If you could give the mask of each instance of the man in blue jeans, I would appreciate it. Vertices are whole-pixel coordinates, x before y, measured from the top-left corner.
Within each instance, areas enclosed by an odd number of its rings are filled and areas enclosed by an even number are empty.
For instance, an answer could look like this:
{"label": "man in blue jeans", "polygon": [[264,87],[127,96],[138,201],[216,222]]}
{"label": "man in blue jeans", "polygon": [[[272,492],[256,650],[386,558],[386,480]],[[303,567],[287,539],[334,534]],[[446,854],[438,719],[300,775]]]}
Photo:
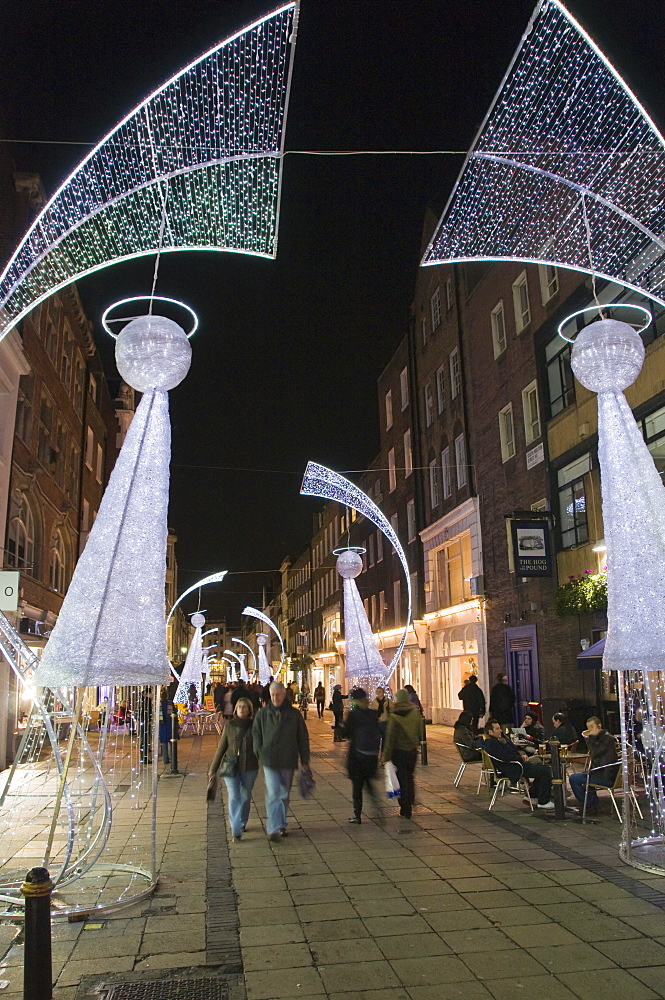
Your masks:
{"label": "man in blue jeans", "polygon": [[489,719],[485,727],[485,739],[478,744],[494,761],[497,772],[501,775],[507,777],[512,784],[516,784],[521,777],[531,779],[530,796],[537,799],[537,808],[549,810],[554,809],[554,805],[551,801],[552,776],[549,767],[540,762],[533,762],[504,736],[501,725],[496,719]]}
{"label": "man in blue jeans", "polygon": [[300,759],[303,769],[308,769],[310,756],[308,732],[301,713],[290,704],[283,684],[273,681],[270,685],[270,702],[257,713],[252,730],[254,750],[263,769],[265,785],[266,829],[268,839],[276,842],[287,835],[287,814],[293,775]]}
{"label": "man in blue jeans", "polygon": [[[579,805],[579,813],[583,813],[584,800],[587,782],[608,787],[613,787],[619,768],[619,764],[616,739],[604,729],[600,719],[594,716],[587,719],[587,729],[582,734],[586,741],[591,758],[590,770],[569,775],[570,786]],[[596,791],[593,787],[588,787],[586,815],[597,815],[598,798]]]}

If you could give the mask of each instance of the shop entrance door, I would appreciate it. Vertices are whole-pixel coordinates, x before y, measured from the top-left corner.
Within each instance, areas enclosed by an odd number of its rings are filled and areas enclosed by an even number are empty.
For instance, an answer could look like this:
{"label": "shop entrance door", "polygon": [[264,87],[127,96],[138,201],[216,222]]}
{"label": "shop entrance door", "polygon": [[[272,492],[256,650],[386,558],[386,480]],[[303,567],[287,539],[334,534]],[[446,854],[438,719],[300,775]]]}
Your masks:
{"label": "shop entrance door", "polygon": [[514,714],[514,721],[519,725],[530,703],[540,703],[540,695],[536,625],[529,625],[505,630],[506,656],[506,671],[509,683],[515,693],[516,699]]}

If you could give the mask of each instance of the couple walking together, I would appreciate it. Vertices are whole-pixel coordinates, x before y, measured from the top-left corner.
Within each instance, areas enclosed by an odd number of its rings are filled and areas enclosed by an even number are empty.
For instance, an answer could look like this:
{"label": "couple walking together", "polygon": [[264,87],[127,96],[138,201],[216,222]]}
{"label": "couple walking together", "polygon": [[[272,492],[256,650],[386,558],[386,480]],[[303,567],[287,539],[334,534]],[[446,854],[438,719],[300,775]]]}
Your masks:
{"label": "couple walking together", "polygon": [[270,701],[253,717],[252,702],[243,697],[237,701],[233,716],[225,724],[220,742],[209,772],[210,779],[221,769],[227,789],[229,818],[233,840],[240,841],[248,821],[252,791],[260,763],[264,772],[266,817],[266,832],[269,840],[278,841],[287,834],[287,814],[293,777],[299,757],[304,770],[308,770],[310,755],[308,732],[301,713],[293,707],[287,698],[284,685],[273,681],[270,685]]}

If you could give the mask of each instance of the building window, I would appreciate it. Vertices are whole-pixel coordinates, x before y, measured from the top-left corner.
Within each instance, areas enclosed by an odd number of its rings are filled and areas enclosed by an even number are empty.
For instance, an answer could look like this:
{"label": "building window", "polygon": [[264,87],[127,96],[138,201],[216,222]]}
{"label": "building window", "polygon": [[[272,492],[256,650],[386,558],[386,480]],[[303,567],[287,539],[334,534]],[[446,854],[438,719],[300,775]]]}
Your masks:
{"label": "building window", "polygon": [[433,420],[433,396],[431,384],[427,383],[424,388],[425,413],[426,423],[426,427],[431,427]]}
{"label": "building window", "polygon": [[568,406],[575,402],[574,380],[570,363],[571,353],[571,344],[563,342],[557,335],[547,346],[546,353],[548,388],[550,411],[551,416],[554,416]]}
{"label": "building window", "polygon": [[452,493],[452,484],[451,467],[450,448],[446,447],[441,454],[442,474],[443,494],[444,500],[450,497]]}
{"label": "building window", "polygon": [[591,457],[589,452],[557,472],[562,548],[567,548],[588,541],[585,475],[591,471]]}
{"label": "building window", "polygon": [[40,413],[38,445],[38,457],[40,462],[45,466],[50,466],[55,459],[55,452],[53,448],[52,436],[53,430],[53,416],[54,410],[53,403],[44,395],[41,400]]}
{"label": "building window", "polygon": [[449,359],[450,378],[451,390],[451,398],[454,399],[458,396],[461,388],[461,378],[459,356],[459,352],[456,347],[450,354]]}
{"label": "building window", "polygon": [[404,434],[404,453],[405,477],[409,477],[413,471],[413,464],[411,440],[411,432],[409,428]]}
{"label": "building window", "polygon": [[431,297],[431,311],[432,329],[434,333],[441,325],[442,319],[440,290],[438,286]]}
{"label": "building window", "polygon": [[662,476],[665,471],[665,406],[653,412],[642,419],[641,423],[643,435],[658,471]]}
{"label": "building window", "polygon": [[96,454],[95,477],[98,483],[102,483],[103,479],[103,449],[101,444],[97,443]]}
{"label": "building window", "polygon": [[437,403],[438,413],[441,414],[445,406],[445,369],[443,365],[436,370],[436,381]]}
{"label": "building window", "polygon": [[59,488],[64,490],[65,485],[67,450],[66,437],[66,431],[64,425],[58,421],[56,427],[53,451],[53,457],[55,468],[55,481]]}
{"label": "building window", "polygon": [[406,367],[402,369],[400,376],[401,410],[403,410],[408,406],[409,402],[408,368]]}
{"label": "building window", "polygon": [[384,625],[385,617],[385,591],[380,591],[378,597],[378,620],[379,628],[382,629]]}
{"label": "building window", "polygon": [[90,505],[88,501],[84,498],[82,507],[81,530],[83,533],[87,533],[90,529]]}
{"label": "building window", "polygon": [[388,463],[389,485],[389,491],[391,492],[396,489],[396,479],[395,456],[395,452],[394,448],[391,448],[388,453]]}
{"label": "building window", "polygon": [[35,540],[34,521],[31,509],[24,495],[21,500],[21,505],[17,514],[10,521],[7,538],[6,566],[23,570],[30,575],[35,576],[34,557],[34,548]]}
{"label": "building window", "polygon": [[400,580],[395,580],[393,583],[393,598],[394,620],[395,625],[399,624],[401,617],[401,587]]}
{"label": "building window", "polygon": [[517,333],[521,332],[527,327],[530,322],[531,318],[527,277],[526,271],[523,271],[516,281],[512,285],[516,329]]}
{"label": "building window", "polygon": [[85,369],[79,358],[77,357],[74,368],[73,391],[73,401],[75,410],[79,418],[82,414],[83,395],[84,387]]}
{"label": "building window", "polygon": [[78,502],[80,467],[80,452],[78,447],[74,444],[70,442],[69,453],[69,460],[67,478],[67,491],[71,502],[76,506]]}
{"label": "building window", "polygon": [[396,536],[399,538],[399,516],[397,512],[391,515],[390,520],[391,526]]}
{"label": "building window", "polygon": [[34,377],[29,374],[20,376],[17,401],[17,407],[15,425],[15,432],[18,437],[27,444],[29,444],[32,425],[32,421],[34,390]]}
{"label": "building window", "polygon": [[457,480],[457,488],[459,489],[466,485],[468,477],[465,442],[464,435],[462,434],[456,437],[454,443],[455,449]]}
{"label": "building window", "polygon": [[437,589],[438,607],[442,608],[454,606],[471,598],[470,580],[472,573],[472,551],[470,534],[467,532],[435,551],[436,585]]}
{"label": "building window", "polygon": [[528,445],[537,440],[541,437],[541,427],[539,409],[537,385],[535,380],[522,391],[522,398],[526,444]]}
{"label": "building window", "polygon": [[88,469],[93,470],[94,446],[94,433],[91,427],[88,427],[86,433],[85,464]]}
{"label": "building window", "polygon": [[89,380],[89,393],[93,400],[93,402],[97,403],[98,397],[98,386],[96,377],[90,373]]}
{"label": "building window", "polygon": [[448,278],[446,282],[446,306],[447,312],[451,312],[453,307],[453,286],[452,279]]}
{"label": "building window", "polygon": [[557,294],[559,289],[558,280],[558,272],[556,266],[549,264],[538,264],[542,304],[545,305]]}
{"label": "building window", "polygon": [[392,391],[389,389],[385,396],[385,409],[386,425],[386,429],[390,429],[393,424]]}
{"label": "building window", "polygon": [[374,534],[371,534],[368,539],[368,566],[370,567],[374,566],[375,562],[375,541]]}
{"label": "building window", "polygon": [[500,441],[502,462],[506,462],[514,456],[516,452],[515,443],[514,425],[512,404],[509,404],[499,412],[499,421]]}
{"label": "building window", "polygon": [[54,366],[57,366],[58,348],[58,336],[57,329],[50,316],[47,319],[46,337],[45,342],[46,351],[50,359]]}
{"label": "building window", "polygon": [[439,503],[438,485],[437,474],[436,461],[434,460],[429,463],[429,475],[430,497],[430,505],[432,509],[436,508]]}
{"label": "building window", "polygon": [[491,324],[494,358],[499,357],[506,349],[507,337],[506,339],[505,317],[503,299],[494,308],[491,313]]}
{"label": "building window", "polygon": [[377,563],[383,561],[383,534],[381,531],[377,531],[376,541]]}
{"label": "building window", "polygon": [[407,502],[407,538],[408,542],[414,541],[416,536],[415,509],[415,501],[412,499]]}
{"label": "building window", "polygon": [[427,325],[426,318],[423,314],[421,321],[421,325],[422,343],[424,347],[427,342]]}
{"label": "building window", "polygon": [[53,546],[51,549],[50,558],[49,580],[51,588],[59,593],[64,594],[66,586],[66,565],[64,543],[60,532],[57,532]]}
{"label": "building window", "polygon": [[70,334],[66,333],[63,339],[63,352],[61,358],[60,378],[63,386],[68,394],[70,393],[73,364],[74,342]]}

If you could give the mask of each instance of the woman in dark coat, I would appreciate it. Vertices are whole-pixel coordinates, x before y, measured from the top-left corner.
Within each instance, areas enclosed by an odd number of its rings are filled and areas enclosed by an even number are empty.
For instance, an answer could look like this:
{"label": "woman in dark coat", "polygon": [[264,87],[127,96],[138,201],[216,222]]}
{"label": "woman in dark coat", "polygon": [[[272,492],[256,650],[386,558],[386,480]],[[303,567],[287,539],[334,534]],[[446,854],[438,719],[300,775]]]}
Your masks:
{"label": "woman in dark coat", "polygon": [[331,703],[332,710],[334,715],[334,742],[340,741],[341,737],[339,734],[343,719],[344,709],[344,699],[348,696],[342,696],[340,684],[334,686]]}
{"label": "woman in dark coat", "polygon": [[376,807],[380,811],[379,799],[372,783],[377,771],[381,740],[377,712],[369,708],[366,693],[362,688],[356,688],[351,693],[351,709],[339,733],[341,739],[348,739],[350,743],[347,765],[349,776],[352,780],[354,816],[348,822],[355,824],[361,823],[363,789],[366,788]]}
{"label": "woman in dark coat", "polygon": [[229,820],[233,841],[240,841],[249,817],[252,790],[258,773],[258,760],[254,752],[252,739],[253,705],[249,698],[240,698],[236,703],[234,713],[224,726],[221,739],[209,771],[209,778],[216,774],[223,760],[233,768],[233,774],[223,774],[227,790]]}

